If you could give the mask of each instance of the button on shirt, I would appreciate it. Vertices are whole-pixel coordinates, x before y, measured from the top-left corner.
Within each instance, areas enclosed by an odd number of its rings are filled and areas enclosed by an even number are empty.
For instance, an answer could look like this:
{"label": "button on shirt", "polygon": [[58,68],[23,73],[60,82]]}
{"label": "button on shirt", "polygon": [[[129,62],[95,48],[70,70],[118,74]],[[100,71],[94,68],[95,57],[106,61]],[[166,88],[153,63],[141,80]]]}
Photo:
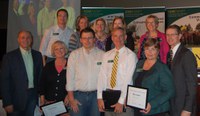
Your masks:
{"label": "button on shirt", "polygon": [[55,65],[55,61],[56,60],[52,61],[46,64],[42,71],[41,77],[40,80],[39,91],[40,95],[44,95],[46,100],[51,101],[56,101],[54,100],[59,101],[64,100],[67,94],[67,92],[65,88],[66,84],[67,84],[66,81],[66,68],[63,68],[61,72],[58,72],[56,69]]}
{"label": "button on shirt", "polygon": [[69,41],[70,40],[72,33],[73,35],[73,30],[72,30],[68,28],[67,27],[63,30],[58,27],[58,25],[51,27],[50,29],[46,31],[42,39],[40,46],[40,53],[41,51],[42,55],[48,56],[46,57],[52,57],[50,58],[54,57],[51,55],[51,47],[54,42],[58,40],[63,41],[68,47]]}
{"label": "button on shirt", "polygon": [[70,55],[68,60],[68,64],[67,69],[68,67],[67,74],[67,86],[66,86],[68,91],[92,91],[97,90],[97,86],[98,74],[100,69],[103,53],[104,55],[104,52],[95,47],[88,52],[84,47],[82,47],[78,49],[73,51]]}
{"label": "button on shirt", "polygon": [[102,99],[102,91],[107,89],[120,90],[121,90],[121,95],[118,101],[120,104],[124,104],[124,103],[126,96],[127,89],[127,85],[132,84],[132,76],[136,66],[136,64],[138,60],[136,54],[134,53],[129,49],[124,46],[119,51],[118,67],[117,72],[116,85],[113,89],[110,85],[110,82],[112,70],[113,62],[117,49],[113,49],[105,53],[104,57],[103,55],[103,60],[99,75],[98,80],[98,91],[97,95],[98,99]]}

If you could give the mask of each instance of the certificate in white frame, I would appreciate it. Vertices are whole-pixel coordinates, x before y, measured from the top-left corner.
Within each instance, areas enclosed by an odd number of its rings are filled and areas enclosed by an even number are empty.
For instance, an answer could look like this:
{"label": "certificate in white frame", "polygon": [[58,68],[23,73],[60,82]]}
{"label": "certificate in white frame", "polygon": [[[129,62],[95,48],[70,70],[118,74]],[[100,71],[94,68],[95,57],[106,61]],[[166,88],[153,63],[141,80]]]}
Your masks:
{"label": "certificate in white frame", "polygon": [[127,94],[126,105],[132,107],[140,109],[145,109],[147,105],[147,103],[148,89],[146,88],[137,87],[130,85],[128,85],[127,90]]}
{"label": "certificate in white frame", "polygon": [[66,109],[63,101],[58,101],[60,102],[57,102],[50,104],[42,106],[41,107],[42,110],[45,116],[55,116],[60,114],[67,113],[67,110]]}

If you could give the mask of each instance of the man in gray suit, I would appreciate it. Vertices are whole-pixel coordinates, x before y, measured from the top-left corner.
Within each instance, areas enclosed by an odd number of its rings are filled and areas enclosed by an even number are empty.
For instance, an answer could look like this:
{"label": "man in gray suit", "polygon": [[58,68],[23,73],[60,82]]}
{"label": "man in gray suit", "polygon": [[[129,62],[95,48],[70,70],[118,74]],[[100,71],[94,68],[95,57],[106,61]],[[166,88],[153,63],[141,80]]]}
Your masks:
{"label": "man in gray suit", "polygon": [[166,31],[166,35],[167,41],[171,47],[171,54],[172,60],[167,62],[170,64],[170,68],[172,72],[175,85],[176,92],[175,96],[171,101],[171,107],[170,116],[196,116],[195,110],[196,108],[196,97],[197,77],[197,63],[195,58],[192,52],[181,44],[180,40],[182,36],[181,31],[179,26],[175,25],[172,25],[168,27]]}
{"label": "man in gray suit", "polygon": [[4,56],[2,64],[1,87],[3,106],[6,112],[7,112],[7,116],[33,116],[35,107],[38,101],[38,97],[37,90],[39,78],[42,68],[42,56],[39,52],[32,49],[31,50],[32,40],[33,42],[32,34],[28,31],[20,31],[18,35],[18,40],[19,48],[8,53]]}

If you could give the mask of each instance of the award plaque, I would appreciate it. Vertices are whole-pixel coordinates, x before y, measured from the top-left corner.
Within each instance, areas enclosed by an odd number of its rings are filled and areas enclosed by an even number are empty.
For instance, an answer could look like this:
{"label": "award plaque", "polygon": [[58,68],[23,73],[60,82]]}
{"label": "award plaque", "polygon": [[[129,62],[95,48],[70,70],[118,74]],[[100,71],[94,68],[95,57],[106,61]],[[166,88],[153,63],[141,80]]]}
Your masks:
{"label": "award plaque", "polygon": [[147,99],[148,89],[146,88],[142,88],[129,85],[128,84],[127,93],[127,100],[126,102],[127,106],[128,106],[140,109],[145,109],[147,105]]}

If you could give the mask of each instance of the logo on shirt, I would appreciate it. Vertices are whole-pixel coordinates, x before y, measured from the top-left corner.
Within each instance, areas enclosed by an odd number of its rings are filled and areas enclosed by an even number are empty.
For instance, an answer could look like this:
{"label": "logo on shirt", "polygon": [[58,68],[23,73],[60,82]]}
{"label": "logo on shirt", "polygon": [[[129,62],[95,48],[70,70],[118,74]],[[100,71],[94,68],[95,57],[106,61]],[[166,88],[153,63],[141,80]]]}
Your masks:
{"label": "logo on shirt", "polygon": [[101,65],[103,63],[101,62],[97,62],[97,65]]}
{"label": "logo on shirt", "polygon": [[59,33],[53,33],[53,35],[59,35]]}
{"label": "logo on shirt", "polygon": [[136,72],[142,72],[143,70],[143,68],[138,68],[137,67]]}
{"label": "logo on shirt", "polygon": [[113,60],[108,60],[108,63],[113,63]]}

